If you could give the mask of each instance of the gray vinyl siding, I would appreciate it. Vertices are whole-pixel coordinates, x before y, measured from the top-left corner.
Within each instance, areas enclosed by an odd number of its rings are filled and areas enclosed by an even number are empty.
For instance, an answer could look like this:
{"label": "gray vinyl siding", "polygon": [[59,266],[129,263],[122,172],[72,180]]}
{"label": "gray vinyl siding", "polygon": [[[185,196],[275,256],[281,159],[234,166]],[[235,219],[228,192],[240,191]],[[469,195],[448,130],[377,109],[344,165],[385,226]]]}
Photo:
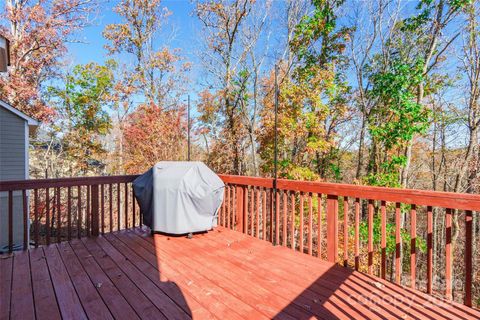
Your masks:
{"label": "gray vinyl siding", "polygon": [[25,179],[25,164],[26,160],[25,147],[25,131],[26,121],[0,106],[0,181],[11,180],[18,180]]}
{"label": "gray vinyl siding", "polygon": [[[14,192],[13,197],[12,211],[13,215],[13,245],[15,250],[22,248],[23,244],[23,204],[21,192]],[[0,193],[0,253],[8,251],[8,207],[8,200],[7,193]],[[26,227],[29,228],[29,222]]]}

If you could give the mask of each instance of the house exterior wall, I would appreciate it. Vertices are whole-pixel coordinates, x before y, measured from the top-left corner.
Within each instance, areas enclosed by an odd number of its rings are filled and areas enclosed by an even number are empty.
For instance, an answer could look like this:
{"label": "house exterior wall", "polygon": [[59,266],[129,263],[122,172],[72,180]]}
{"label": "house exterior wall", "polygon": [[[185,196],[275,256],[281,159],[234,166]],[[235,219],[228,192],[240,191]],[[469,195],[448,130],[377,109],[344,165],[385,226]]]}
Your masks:
{"label": "house exterior wall", "polygon": [[[28,179],[28,125],[26,120],[21,118],[8,110],[0,106],[0,181]],[[21,248],[23,241],[23,205],[21,191],[13,192],[13,242],[15,248]],[[4,251],[8,249],[8,193],[4,192],[0,194],[0,252]]]}
{"label": "house exterior wall", "polygon": [[28,150],[26,146],[28,137],[26,137],[27,131],[27,124],[25,120],[5,109],[0,106],[0,181],[13,180],[21,180],[27,178],[28,172],[26,172],[27,154]]}

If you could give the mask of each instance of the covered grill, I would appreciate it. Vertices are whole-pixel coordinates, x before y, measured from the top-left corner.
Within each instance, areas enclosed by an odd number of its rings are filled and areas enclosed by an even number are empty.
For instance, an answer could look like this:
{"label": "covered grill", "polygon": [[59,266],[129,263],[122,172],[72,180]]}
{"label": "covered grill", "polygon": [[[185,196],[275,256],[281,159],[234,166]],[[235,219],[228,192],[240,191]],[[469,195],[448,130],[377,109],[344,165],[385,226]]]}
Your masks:
{"label": "covered grill", "polygon": [[150,227],[152,231],[162,232],[172,234],[184,234],[209,230],[216,226],[218,211],[223,200],[224,190],[224,182],[202,162],[177,162],[163,161],[158,163],[148,171],[133,182],[134,193],[139,204],[144,224]]}

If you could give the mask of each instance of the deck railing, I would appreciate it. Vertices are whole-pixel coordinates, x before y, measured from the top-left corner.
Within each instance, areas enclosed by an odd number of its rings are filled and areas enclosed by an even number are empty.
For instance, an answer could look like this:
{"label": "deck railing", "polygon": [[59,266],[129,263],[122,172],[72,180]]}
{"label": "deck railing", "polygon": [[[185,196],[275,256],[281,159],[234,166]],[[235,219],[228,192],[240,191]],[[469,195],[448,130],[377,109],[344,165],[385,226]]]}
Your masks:
{"label": "deck railing", "polygon": [[[0,181],[0,202],[6,202],[6,212],[0,212],[3,216],[7,215],[7,219],[0,220],[8,222],[5,226],[0,225],[0,230],[6,230],[7,240],[7,250],[11,251],[20,244],[25,250],[29,245],[37,246],[41,244],[47,244],[69,240],[75,237],[79,238],[83,236],[97,235],[106,231],[113,231],[141,225],[141,217],[134,198],[131,183],[137,176],[133,175],[117,176],[69,178],[10,181]],[[18,231],[24,229],[20,237]]]}
{"label": "deck railing", "polygon": [[[472,223],[473,213],[480,210],[480,195],[371,187],[330,183],[278,180],[275,193],[273,179],[241,176],[220,175],[226,185],[224,200],[218,218],[219,224],[261,239],[381,277],[412,288],[458,300],[460,291],[465,305],[472,306],[473,242],[474,233]],[[131,183],[137,176],[123,176],[50,179],[0,182],[0,217],[6,217],[7,225],[0,225],[0,232],[7,232],[9,252],[14,249],[14,225],[17,232],[20,220],[24,248],[119,230],[142,225],[141,216],[134,198]],[[7,202],[5,213],[1,202]],[[455,283],[453,279],[459,279],[460,287]],[[454,259],[462,256],[462,262]],[[18,217],[18,209],[23,213]],[[18,208],[16,201],[22,203]]]}
{"label": "deck railing", "polygon": [[[390,281],[451,299],[454,293],[462,292],[463,303],[472,307],[472,217],[474,211],[480,211],[480,195],[373,187],[331,183],[297,181],[278,179],[275,193],[273,179],[225,175],[220,175],[226,185],[224,202],[219,213],[219,223],[224,226],[296,250],[361,270],[387,280],[387,273],[390,268]],[[455,232],[464,239],[456,241],[464,246],[457,246],[454,250],[463,252],[463,261],[454,261],[452,235],[452,220],[457,223]],[[454,270],[463,275],[462,279],[453,288]],[[426,220],[421,229],[417,228],[418,219]],[[442,230],[434,230],[434,225],[440,225]],[[386,255],[389,250],[394,252],[391,257]],[[393,249],[386,244],[394,241]],[[410,239],[404,244],[402,237]],[[433,274],[435,261],[437,273]],[[402,272],[408,271],[406,278]],[[420,277],[417,271],[423,273]]]}

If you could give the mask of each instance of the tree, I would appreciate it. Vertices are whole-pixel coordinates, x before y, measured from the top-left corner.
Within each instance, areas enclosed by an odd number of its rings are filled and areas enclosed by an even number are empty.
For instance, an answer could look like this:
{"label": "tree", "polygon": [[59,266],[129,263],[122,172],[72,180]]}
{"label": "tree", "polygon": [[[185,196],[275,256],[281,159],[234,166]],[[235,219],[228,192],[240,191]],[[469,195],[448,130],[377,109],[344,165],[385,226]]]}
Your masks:
{"label": "tree", "polygon": [[384,60],[389,61],[389,41],[387,40],[393,31],[400,17],[400,1],[389,1],[380,0],[376,1],[355,1],[351,2],[347,10],[352,13],[349,22],[352,30],[348,55],[351,61],[351,71],[355,76],[356,83],[352,81],[353,90],[353,99],[354,105],[359,112],[359,117],[353,117],[354,121],[359,121],[352,123],[353,127],[360,126],[357,138],[358,146],[355,174],[356,181],[360,181],[365,174],[367,161],[365,161],[369,139],[368,132],[368,119],[376,101],[367,93],[371,87],[367,68],[372,59],[375,55],[382,54]]}
{"label": "tree", "polygon": [[415,134],[424,133],[428,127],[429,113],[422,105],[416,102],[415,95],[413,91],[423,79],[421,66],[422,61],[409,65],[394,58],[386,70],[371,75],[372,89],[368,94],[376,99],[376,104],[368,119],[369,125],[369,131],[372,137],[372,147],[366,183],[373,185],[396,187],[400,186],[400,168],[404,166],[407,160],[405,155],[400,152],[413,138]]}
{"label": "tree", "polygon": [[[311,1],[314,9],[311,15],[305,15],[296,27],[290,46],[296,57],[297,61],[290,78],[285,78],[286,70],[279,77],[283,80],[281,87],[279,121],[281,175],[290,177],[311,179],[333,177],[339,179],[339,167],[335,161],[338,155],[338,147],[335,140],[337,127],[344,121],[347,114],[347,99],[349,88],[344,79],[341,72],[346,62],[343,55],[345,43],[348,39],[348,28],[337,27],[337,11],[344,1]],[[262,128],[261,149],[265,172],[270,172],[273,165],[273,92],[268,91],[272,93],[266,95],[265,108],[262,115]]]}
{"label": "tree", "polygon": [[[461,69],[464,73],[467,79],[466,86],[466,124],[468,131],[468,142],[466,150],[464,154],[460,168],[458,168],[455,178],[454,191],[458,192],[463,189],[470,193],[475,191],[474,183],[478,173],[479,150],[478,143],[480,124],[480,50],[479,35],[480,29],[478,25],[479,11],[478,5],[472,3],[465,7],[466,23],[463,50],[463,54],[461,57]],[[466,180],[466,185],[463,187],[464,180]]]}
{"label": "tree", "polygon": [[[246,149],[245,142],[248,132],[243,124],[244,115],[242,106],[247,98],[246,82],[248,78],[248,71],[240,68],[245,60],[249,51],[249,47],[239,47],[242,26],[251,12],[255,0],[235,0],[226,2],[219,1],[197,2],[195,13],[203,24],[205,37],[206,49],[203,55],[203,60],[213,78],[215,85],[212,95],[216,96],[215,105],[209,108],[215,115],[222,129],[211,143],[208,163],[213,164],[213,159],[217,163],[222,163],[222,171],[228,173],[241,174],[246,171],[242,163]],[[205,105],[205,101],[200,102]],[[214,166],[214,170],[219,168]]]}
{"label": "tree", "polygon": [[[183,113],[181,98],[184,94],[188,79],[185,74],[190,68],[190,64],[181,57],[179,49],[171,49],[167,46],[154,46],[155,41],[159,35],[162,26],[170,13],[166,8],[162,7],[160,0],[149,1],[137,0],[122,0],[115,8],[116,13],[123,19],[120,23],[107,25],[103,33],[105,38],[109,41],[105,47],[111,56],[120,56],[124,59],[132,59],[133,67],[125,63],[121,65],[122,75],[119,83],[115,86],[116,90],[118,103],[115,109],[117,117],[115,122],[116,130],[115,140],[117,141],[115,157],[120,158],[119,171],[126,169],[131,170],[131,165],[123,161],[132,158],[132,154],[125,154],[124,147],[129,145],[128,141],[122,140],[132,136],[124,133],[127,127],[138,126],[136,130],[145,130],[144,135],[150,134],[148,126],[138,125],[143,120],[150,121],[142,116],[156,112],[165,113],[154,118],[159,121],[169,121],[173,119],[179,119]],[[185,120],[181,122],[174,121],[157,124],[164,127],[178,126],[171,130],[178,133],[182,130]],[[144,143],[146,149],[149,145],[147,141],[136,140],[137,143]],[[159,154],[170,154],[167,149]],[[163,137],[157,136],[157,141],[162,141]],[[128,116],[133,112],[137,112],[135,116]],[[125,123],[129,121],[136,121],[132,124]],[[147,111],[147,107],[153,110]],[[129,151],[134,151],[130,147]]]}
{"label": "tree", "polygon": [[0,31],[11,40],[11,66],[6,77],[0,77],[0,97],[22,111],[42,121],[52,120],[55,113],[54,109],[46,103],[42,96],[42,89],[47,81],[58,74],[62,58],[67,51],[66,43],[73,40],[73,35],[89,23],[88,15],[96,8],[96,2],[92,0],[85,0],[21,1],[7,0],[4,13],[0,14],[4,21],[0,27]]}
{"label": "tree", "polygon": [[[70,176],[86,175],[92,172],[98,173],[102,171],[105,166],[105,157],[107,153],[103,140],[111,128],[111,122],[108,113],[114,102],[112,94],[114,81],[113,74],[116,64],[112,61],[107,61],[105,65],[100,65],[93,63],[75,66],[72,72],[67,74],[62,85],[47,88],[50,98],[49,103],[54,106],[57,113],[56,121],[50,128],[50,136],[54,143],[58,144],[56,153],[61,153],[61,157],[55,159],[54,165],[48,161],[49,157],[46,157],[45,169],[49,169],[54,176],[60,176],[66,173]],[[65,165],[60,165],[61,160]],[[51,171],[55,166],[55,172]]]}
{"label": "tree", "polygon": [[[410,41],[406,41],[397,36],[397,40],[403,40],[404,52],[410,59],[410,63],[416,61],[421,63],[421,76],[425,79],[417,84],[416,89],[416,104],[422,104],[426,93],[428,93],[428,83],[436,81],[430,81],[429,77],[444,59],[444,55],[453,42],[460,34],[459,32],[446,36],[442,34],[446,30],[453,20],[461,11],[470,0],[421,0],[417,6],[418,14],[412,16],[404,20],[400,30],[410,37]],[[409,171],[411,162],[413,142],[413,137],[404,149],[405,163],[401,170],[400,178],[402,187],[407,187]]]}
{"label": "tree", "polygon": [[185,138],[186,124],[185,120],[184,109],[179,112],[176,110],[163,110],[155,104],[150,105],[142,105],[128,116],[123,133],[124,137],[124,149],[126,157],[124,166],[127,173],[137,174],[145,171],[151,167],[157,162],[163,160],[176,161],[185,159],[186,142]]}

